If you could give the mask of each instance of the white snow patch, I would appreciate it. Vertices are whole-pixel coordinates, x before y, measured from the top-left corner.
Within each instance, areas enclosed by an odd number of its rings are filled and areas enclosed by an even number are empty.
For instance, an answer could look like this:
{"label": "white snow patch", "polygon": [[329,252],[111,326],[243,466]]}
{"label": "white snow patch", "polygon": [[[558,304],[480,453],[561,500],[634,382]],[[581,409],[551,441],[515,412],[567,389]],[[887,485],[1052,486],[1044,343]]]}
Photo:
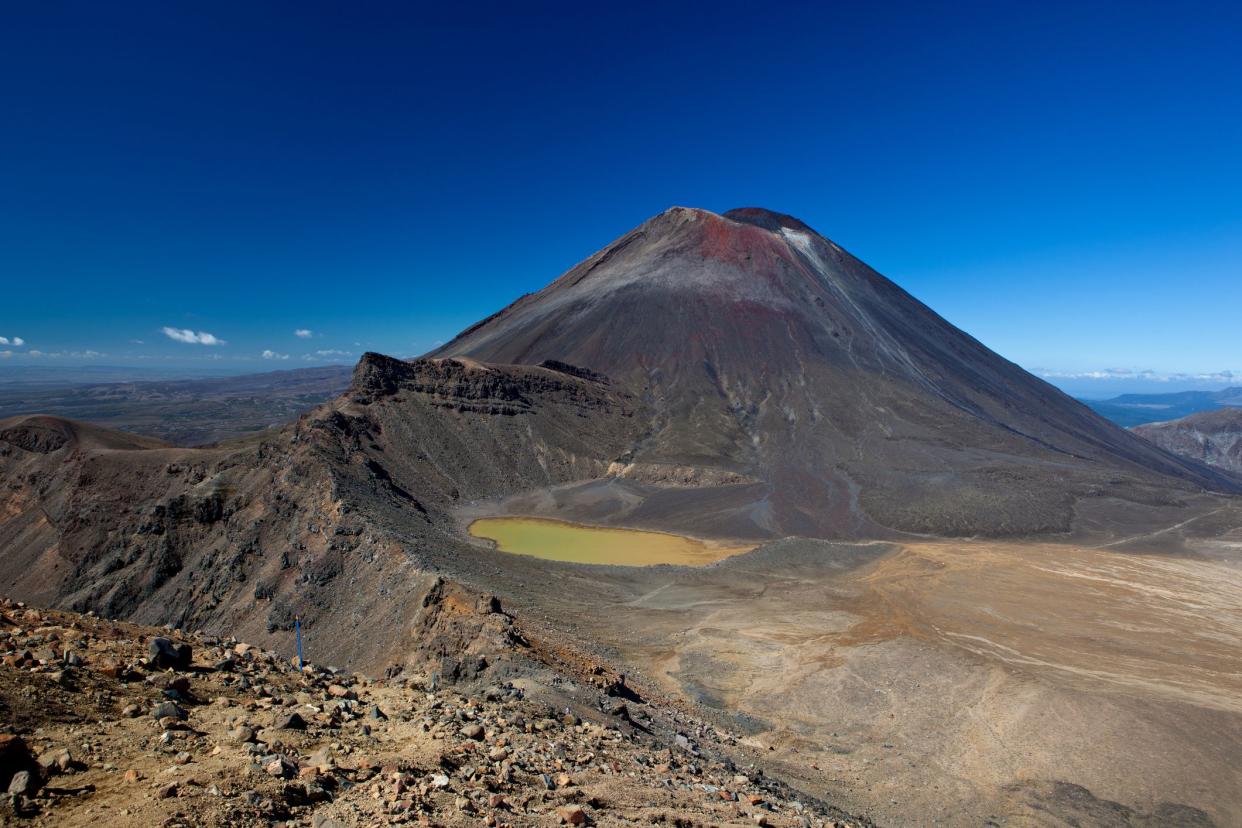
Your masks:
{"label": "white snow patch", "polygon": [[820,274],[829,275],[829,269],[816,250],[812,238],[809,234],[782,226],[781,233],[788,243],[804,255],[814,266]]}
{"label": "white snow patch", "polygon": [[781,232],[784,237],[803,252],[809,255],[813,254],[812,242],[809,234],[791,229],[787,227],[782,227]]}

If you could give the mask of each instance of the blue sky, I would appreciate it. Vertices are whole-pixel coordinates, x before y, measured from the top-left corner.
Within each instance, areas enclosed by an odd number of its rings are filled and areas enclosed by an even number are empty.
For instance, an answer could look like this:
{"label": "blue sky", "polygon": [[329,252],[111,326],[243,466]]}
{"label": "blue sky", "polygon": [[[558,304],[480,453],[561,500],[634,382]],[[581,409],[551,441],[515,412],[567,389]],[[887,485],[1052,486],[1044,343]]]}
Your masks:
{"label": "blue sky", "polygon": [[31,3],[8,7],[0,38],[0,338],[0,363],[31,365],[97,363],[245,371],[353,360],[364,348],[413,356],[552,278],[641,221],[675,203],[718,210],[758,204],[800,216],[1001,354],[1076,391],[1223,384],[1242,369],[1242,49],[1242,14],[1236,4],[731,4],[630,4],[605,12],[584,4],[471,5],[460,11],[414,3],[302,4]]}

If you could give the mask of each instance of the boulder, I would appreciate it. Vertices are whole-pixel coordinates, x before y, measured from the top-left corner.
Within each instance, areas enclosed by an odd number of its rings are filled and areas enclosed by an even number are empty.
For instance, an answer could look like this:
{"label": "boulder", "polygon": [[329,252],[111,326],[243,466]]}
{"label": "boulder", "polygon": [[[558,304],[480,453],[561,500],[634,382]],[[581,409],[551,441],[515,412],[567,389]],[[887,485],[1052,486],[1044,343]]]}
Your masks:
{"label": "boulder", "polygon": [[149,661],[152,666],[159,669],[169,669],[184,670],[190,667],[192,660],[192,647],[188,644],[175,644],[172,640],[162,637],[154,637],[148,644]]}
{"label": "boulder", "polygon": [[459,660],[450,656],[446,656],[441,659],[439,675],[446,683],[467,682],[477,679],[485,672],[489,665],[486,657],[479,655],[469,655]]}
{"label": "boulder", "polygon": [[165,701],[157,704],[152,710],[152,717],[158,720],[169,718],[174,718],[178,720],[183,720],[188,718],[188,713],[173,701]]}
{"label": "boulder", "polygon": [[322,773],[328,773],[337,767],[332,755],[330,748],[325,745],[320,748],[305,759],[308,765],[316,769]]}
{"label": "boulder", "polygon": [[23,770],[14,774],[10,780],[7,790],[8,794],[15,796],[28,796],[33,793],[37,785],[37,778],[29,771]]}
{"label": "boulder", "polygon": [[587,815],[584,809],[578,805],[566,805],[557,808],[556,813],[562,823],[570,825],[583,825],[587,823]]}
{"label": "boulder", "polygon": [[266,773],[277,778],[289,778],[297,775],[298,769],[291,760],[280,754],[273,754],[261,758],[261,766]]}
{"label": "boulder", "polygon": [[25,772],[28,776],[25,786],[35,785],[31,790],[36,790],[41,779],[40,767],[23,739],[15,734],[9,733],[0,733],[0,788],[7,791],[15,775]]}
{"label": "boulder", "polygon": [[256,734],[253,729],[244,725],[242,725],[228,731],[228,736],[232,741],[243,744],[255,741]]}
{"label": "boulder", "polygon": [[152,684],[157,687],[164,690],[173,690],[183,696],[188,696],[190,692],[190,679],[186,676],[167,673],[156,676],[152,679]]}
{"label": "boulder", "polygon": [[67,749],[53,749],[45,752],[38,757],[38,763],[43,769],[46,775],[64,774],[70,771],[73,766],[72,756]]}

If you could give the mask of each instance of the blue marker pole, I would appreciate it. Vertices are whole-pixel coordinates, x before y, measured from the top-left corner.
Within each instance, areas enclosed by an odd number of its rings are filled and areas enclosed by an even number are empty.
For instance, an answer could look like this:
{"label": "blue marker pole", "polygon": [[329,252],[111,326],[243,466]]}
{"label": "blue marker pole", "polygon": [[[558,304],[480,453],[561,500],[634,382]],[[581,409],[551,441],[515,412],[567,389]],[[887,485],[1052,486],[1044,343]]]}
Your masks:
{"label": "blue marker pole", "polygon": [[300,630],[300,620],[299,616],[295,615],[295,625],[297,648],[297,654],[299,670],[303,669],[302,644]]}

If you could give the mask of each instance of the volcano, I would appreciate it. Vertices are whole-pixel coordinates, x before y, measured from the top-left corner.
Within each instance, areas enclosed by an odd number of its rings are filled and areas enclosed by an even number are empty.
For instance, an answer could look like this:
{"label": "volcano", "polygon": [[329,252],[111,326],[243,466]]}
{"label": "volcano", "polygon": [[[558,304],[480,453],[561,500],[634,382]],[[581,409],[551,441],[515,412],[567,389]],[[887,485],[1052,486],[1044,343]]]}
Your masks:
{"label": "volcano", "polygon": [[676,206],[642,224],[548,285],[466,330],[433,354],[492,363],[537,364],[551,360],[598,371],[631,390],[650,407],[650,430],[617,467],[620,475],[652,480],[727,481],[674,499],[649,498],[630,518],[723,528],[737,535],[857,536],[895,531],[943,534],[1016,534],[1069,531],[1081,501],[1132,503],[1168,500],[1177,489],[1235,491],[1238,483],[1200,464],[1177,458],[1128,433],[979,343],[846,251],[793,217],[753,207],[718,213]]}
{"label": "volcano", "polygon": [[[410,690],[457,683],[488,698],[546,685],[573,690],[609,727],[568,725],[566,701],[540,702],[552,726],[634,742],[665,787],[695,763],[777,779],[897,823],[983,824],[1001,813],[1032,824],[1240,824],[1238,745],[1242,742],[1238,551],[1242,548],[1242,477],[1166,451],[1114,425],[982,345],[799,220],[756,208],[713,213],[677,207],[656,216],[555,280],[418,360],[363,354],[345,392],[283,426],[192,449],[51,416],[25,414],[0,421],[0,596],[97,614],[114,636],[136,637],[111,618],[206,632],[203,650],[235,653],[230,635],[271,648],[262,661],[277,666],[304,645],[312,661],[384,676]],[[516,517],[690,535],[730,554],[701,566],[571,562],[506,552],[469,534],[472,519]],[[40,703],[89,688],[50,646],[78,649],[81,636],[24,615],[0,636],[8,671],[29,663]],[[592,736],[592,752],[574,762],[572,795],[613,821],[618,804],[582,780],[590,767],[616,777],[619,740]],[[303,706],[291,693],[276,699],[248,656],[217,668],[237,690],[256,693],[255,718]],[[507,771],[480,772],[479,745],[429,760],[453,779],[494,780],[508,794]],[[388,725],[353,714],[330,725],[367,740]],[[736,753],[724,765],[695,747],[714,728]],[[514,755],[523,780],[549,796],[547,778],[526,754]],[[657,749],[662,699],[677,725],[672,748]],[[555,818],[524,809],[549,799],[513,800],[515,825]],[[159,697],[154,675],[118,696]],[[221,732],[218,737],[248,767],[254,758]],[[544,714],[525,728],[547,741]],[[664,801],[642,821],[668,821]],[[442,718],[429,735],[453,739]]]}
{"label": "volcano", "polygon": [[[753,545],[783,538],[898,540],[916,535],[1117,540],[1218,512],[1242,484],[1228,471],[1172,454],[1113,424],[989,350],[796,218],[754,208],[725,213],[673,207],[643,224],[551,283],[470,328],[435,353],[413,361],[365,353],[346,392],[281,428],[192,450],[48,416],[0,419],[0,591],[40,602],[158,623],[240,630],[257,638],[289,629],[295,613],[335,626],[330,651],[350,660],[377,658],[386,641],[351,638],[359,613],[419,607],[432,572],[445,571],[482,588],[518,594],[527,563],[510,556],[500,566],[461,531],[470,517],[510,514],[685,533]],[[427,577],[400,577],[401,600],[385,573],[409,568]]]}

